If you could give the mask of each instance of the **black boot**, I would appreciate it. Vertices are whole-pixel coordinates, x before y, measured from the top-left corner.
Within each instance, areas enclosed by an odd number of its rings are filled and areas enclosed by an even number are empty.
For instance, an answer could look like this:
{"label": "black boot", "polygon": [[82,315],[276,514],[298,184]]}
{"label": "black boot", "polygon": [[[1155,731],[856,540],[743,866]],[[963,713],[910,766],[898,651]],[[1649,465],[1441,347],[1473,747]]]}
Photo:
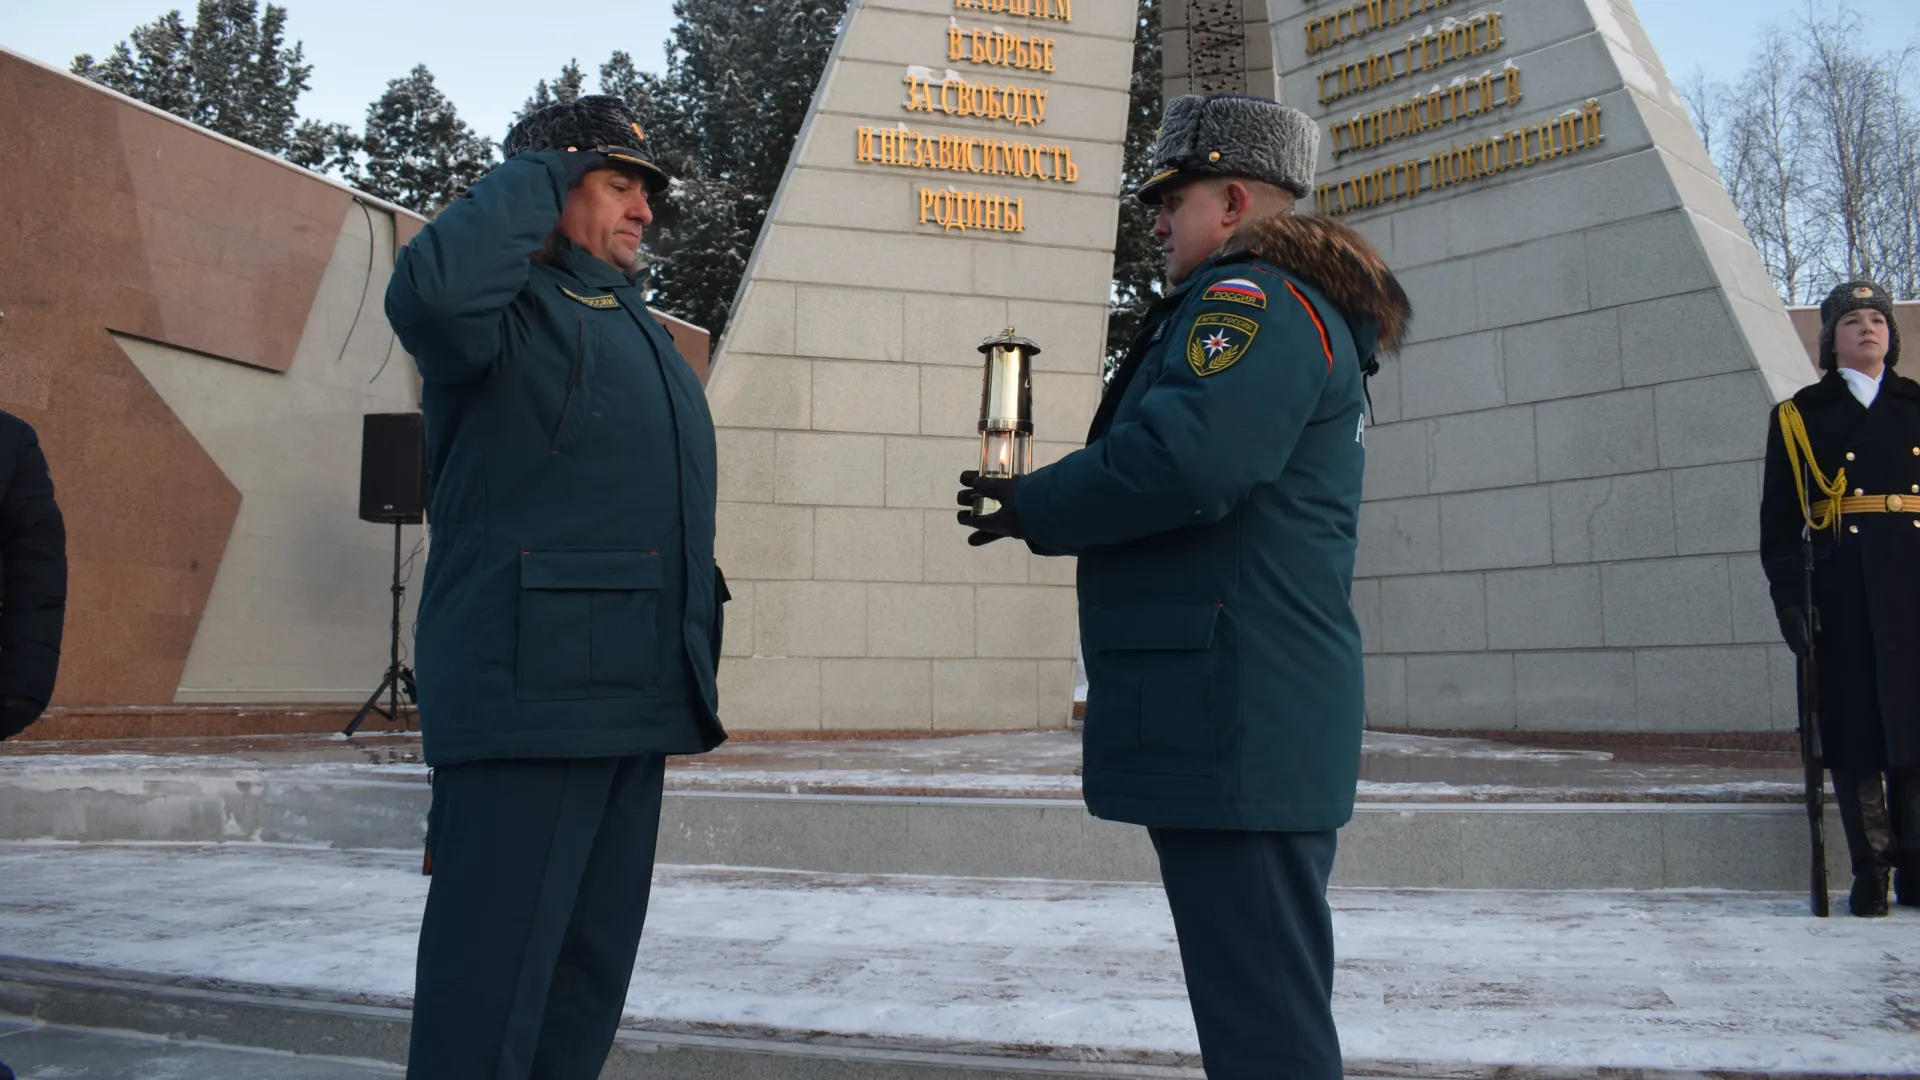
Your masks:
{"label": "black boot", "polygon": [[1895,901],[1899,906],[1920,907],[1920,866],[1908,865],[1900,868],[1894,875],[1894,891]]}
{"label": "black boot", "polygon": [[1858,917],[1885,917],[1888,913],[1889,880],[1895,843],[1885,783],[1879,772],[1853,773],[1833,770],[1836,798],[1848,845],[1853,874],[1853,884],[1849,900],[1850,912]]}
{"label": "black boot", "polygon": [[1920,770],[1888,770],[1887,781],[1890,820],[1893,829],[1895,874],[1894,881],[1895,900],[1901,906],[1920,907]]}
{"label": "black boot", "polygon": [[1882,868],[1855,873],[1849,899],[1849,907],[1851,914],[1857,917],[1884,917],[1889,914],[1888,897],[1890,871]]}

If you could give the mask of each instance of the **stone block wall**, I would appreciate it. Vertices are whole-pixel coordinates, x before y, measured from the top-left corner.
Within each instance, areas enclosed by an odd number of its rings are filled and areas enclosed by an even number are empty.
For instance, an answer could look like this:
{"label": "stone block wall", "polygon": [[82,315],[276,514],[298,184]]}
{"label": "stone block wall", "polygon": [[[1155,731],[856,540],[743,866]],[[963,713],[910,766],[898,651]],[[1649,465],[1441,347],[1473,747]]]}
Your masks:
{"label": "stone block wall", "polygon": [[[958,473],[977,464],[982,340],[1010,326],[1042,346],[1035,365],[1036,465],[1079,447],[1098,401],[1133,36],[1133,4],[930,0],[854,0],[741,288],[734,319],[716,355],[709,393],[719,431],[718,557],[731,587],[721,685],[723,720],[735,729],[968,730],[1064,726],[1070,713],[1076,629],[1072,560],[1036,558],[1010,540],[972,549],[954,518]],[[1066,147],[1078,171],[1074,182],[860,160],[861,128]],[[931,80],[935,97],[949,79],[1047,91],[1045,118],[1036,124],[907,109],[914,98],[908,76]],[[923,223],[922,189],[1021,198],[1023,232]],[[952,58],[950,29],[1053,39],[1053,72]]]}
{"label": "stone block wall", "polygon": [[[1320,209],[1339,214],[1376,244],[1399,273],[1417,308],[1410,345],[1376,379],[1355,603],[1366,639],[1370,724],[1390,728],[1674,731],[1777,730],[1793,726],[1793,663],[1778,639],[1756,553],[1761,455],[1768,407],[1812,378],[1800,343],[1628,0],[1539,0],[1518,6],[1411,0],[1411,18],[1342,39],[1371,16],[1324,22],[1368,4],[1269,0],[1284,100],[1323,121]],[[1516,67],[1519,99],[1414,131],[1358,148],[1335,127],[1464,78],[1470,95],[1483,73],[1502,81]],[[1413,41],[1480,18],[1482,31],[1429,70],[1406,71]],[[1572,151],[1529,162],[1528,143],[1509,137],[1570,113],[1581,117]],[[1386,55],[1397,78],[1340,97],[1339,70],[1370,55]],[[1457,148],[1479,159],[1451,158],[1455,182],[1433,187],[1434,161]],[[1488,11],[1499,15],[1497,43],[1485,30]]]}

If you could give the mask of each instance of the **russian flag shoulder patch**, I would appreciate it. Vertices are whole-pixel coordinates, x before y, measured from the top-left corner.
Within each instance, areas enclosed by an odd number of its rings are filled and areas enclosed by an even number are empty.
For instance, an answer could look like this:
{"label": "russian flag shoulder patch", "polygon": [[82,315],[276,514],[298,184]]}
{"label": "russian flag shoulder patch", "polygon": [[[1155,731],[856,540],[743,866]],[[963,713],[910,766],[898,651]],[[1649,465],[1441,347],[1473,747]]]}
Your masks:
{"label": "russian flag shoulder patch", "polygon": [[1227,279],[1211,285],[1203,296],[1203,301],[1222,301],[1239,304],[1259,309],[1267,308],[1267,298],[1263,289],[1253,281],[1245,279]]}

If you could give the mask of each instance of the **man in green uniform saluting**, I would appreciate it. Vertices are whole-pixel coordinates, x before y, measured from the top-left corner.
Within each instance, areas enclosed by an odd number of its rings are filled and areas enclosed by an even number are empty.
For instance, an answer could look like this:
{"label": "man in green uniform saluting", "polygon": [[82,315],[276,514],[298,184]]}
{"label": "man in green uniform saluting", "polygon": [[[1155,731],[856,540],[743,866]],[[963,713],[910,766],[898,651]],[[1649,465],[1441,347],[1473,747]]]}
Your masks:
{"label": "man in green uniform saluting", "polygon": [[505,162],[442,212],[400,255],[387,295],[388,317],[421,373],[434,533],[417,626],[418,679],[425,758],[435,771],[429,833],[434,873],[420,937],[408,1075],[413,1080],[590,1080],[600,1075],[622,1012],[648,902],[666,754],[706,751],[721,742],[715,683],[725,586],[714,563],[715,436],[700,383],[644,304],[638,285],[641,234],[670,179],[655,165],[639,120],[615,97],[593,96],[534,112],[507,135]]}
{"label": "man in green uniform saluting", "polygon": [[1089,677],[1083,790],[1095,816],[1147,826],[1159,855],[1208,1077],[1338,1080],[1343,1070],[1331,1009],[1332,929],[1326,894],[1338,830],[1353,813],[1363,717],[1361,640],[1350,602],[1364,461],[1363,375],[1403,337],[1412,309],[1376,251],[1349,228],[1292,209],[1312,188],[1319,132],[1306,115],[1266,99],[1220,94],[1170,100],[1142,201],[1156,206],[1171,291],[1153,307],[1100,403],[1086,447],[1021,479],[962,476],[961,505],[985,495],[1002,506],[993,514],[960,513],[976,544],[1017,536],[1041,554],[1077,555],[1082,644]]}

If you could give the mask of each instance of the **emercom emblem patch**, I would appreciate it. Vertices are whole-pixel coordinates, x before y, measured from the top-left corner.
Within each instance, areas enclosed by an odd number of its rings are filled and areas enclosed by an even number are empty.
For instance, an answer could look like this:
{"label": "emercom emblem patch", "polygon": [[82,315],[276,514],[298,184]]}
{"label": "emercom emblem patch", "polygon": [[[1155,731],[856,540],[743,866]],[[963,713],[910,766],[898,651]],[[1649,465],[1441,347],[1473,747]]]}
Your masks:
{"label": "emercom emblem patch", "polygon": [[617,297],[611,294],[596,296],[585,296],[577,294],[562,286],[561,291],[570,298],[591,308],[600,309],[615,309],[620,307]]}
{"label": "emercom emblem patch", "polygon": [[1263,309],[1267,307],[1267,296],[1258,284],[1246,279],[1231,279],[1218,282],[1208,288],[1203,297],[1203,301],[1223,301]]}
{"label": "emercom emblem patch", "polygon": [[1253,319],[1225,312],[1209,312],[1199,316],[1192,327],[1186,349],[1187,359],[1196,375],[1206,377],[1232,367],[1247,352],[1259,328],[1259,323]]}

